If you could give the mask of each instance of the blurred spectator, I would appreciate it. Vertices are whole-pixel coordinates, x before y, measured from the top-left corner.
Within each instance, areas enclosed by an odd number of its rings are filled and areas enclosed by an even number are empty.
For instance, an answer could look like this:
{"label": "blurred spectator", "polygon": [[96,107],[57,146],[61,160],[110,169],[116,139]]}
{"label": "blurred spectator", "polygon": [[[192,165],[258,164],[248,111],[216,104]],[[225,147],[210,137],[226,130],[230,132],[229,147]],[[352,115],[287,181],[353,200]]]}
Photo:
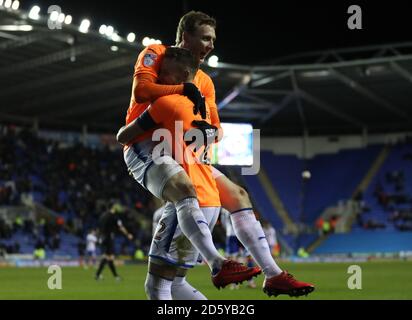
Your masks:
{"label": "blurred spectator", "polygon": [[412,231],[412,221],[408,221],[406,222],[395,224],[395,227],[400,231]]}
{"label": "blurred spectator", "polygon": [[331,230],[329,231],[334,232],[335,232],[337,223],[339,219],[338,216],[335,215],[331,217],[329,221],[330,223],[330,228]]}
{"label": "blurred spectator", "polygon": [[325,220],[324,219],[322,226],[323,235],[327,235],[328,234],[331,232],[331,225],[329,221]]}
{"label": "blurred spectator", "polygon": [[12,233],[12,231],[10,227],[2,217],[0,217],[0,238],[5,239],[9,239],[11,237]]}
{"label": "blurred spectator", "polygon": [[82,267],[84,266],[84,259],[86,248],[86,242],[82,239],[84,238],[79,238],[77,245],[78,254],[79,262],[79,266]]}
{"label": "blurred spectator", "polygon": [[33,252],[33,258],[37,260],[43,260],[46,258],[45,243],[40,238],[36,243],[35,248]]}
{"label": "blurred spectator", "polygon": [[38,260],[44,260],[46,257],[46,252],[44,248],[36,248],[33,253],[33,259]]}
{"label": "blurred spectator", "polygon": [[43,248],[44,250],[45,246],[45,242],[41,239],[39,239],[36,241],[35,248],[38,249]]}
{"label": "blurred spectator", "polygon": [[373,229],[378,229],[382,228],[382,229],[386,228],[386,225],[384,223],[380,222],[377,221],[373,219],[370,219],[365,223],[364,228],[366,229],[370,229],[375,230]]}
{"label": "blurred spectator", "polygon": [[23,229],[24,222],[21,216],[19,215],[17,215],[14,222],[13,227],[13,232],[16,232]]}
{"label": "blurred spectator", "polygon": [[13,252],[11,252],[17,254],[20,253],[20,244],[18,242],[14,242],[13,247]]}
{"label": "blurred spectator", "polygon": [[323,234],[323,225],[324,221],[322,217],[319,217],[316,221],[315,226],[318,231],[319,235],[319,236]]}
{"label": "blurred spectator", "polygon": [[403,210],[396,210],[390,215],[389,220],[390,221],[394,222],[399,221],[412,221],[412,209],[405,209]]}
{"label": "blurred spectator", "polygon": [[136,249],[135,253],[134,254],[134,259],[137,261],[145,261],[146,258],[144,253],[143,250],[139,249]]}
{"label": "blurred spectator", "polygon": [[61,239],[60,238],[60,234],[56,232],[55,232],[52,237],[51,242],[51,246],[50,246],[52,250],[58,250],[60,247],[60,243]]}
{"label": "blurred spectator", "polygon": [[[1,156],[0,175],[0,205],[26,205],[31,206],[36,203],[40,203],[55,213],[58,219],[47,221],[44,218],[39,222],[18,218],[11,226],[16,230],[24,230],[25,234],[36,237],[40,236],[45,239],[46,247],[56,249],[60,247],[61,235],[62,230],[72,232],[83,238],[87,230],[96,226],[101,213],[105,211],[105,207],[114,203],[123,208],[131,208],[138,211],[138,216],[129,217],[130,230],[136,230],[136,239],[143,250],[148,250],[151,239],[150,229],[146,230],[148,218],[151,219],[152,209],[148,206],[151,196],[130,177],[125,169],[121,148],[111,150],[107,146],[89,147],[79,143],[65,143],[43,139],[30,129],[3,125],[0,137],[0,152]],[[0,238],[10,238],[13,234],[5,220],[0,220]],[[131,244],[129,248],[123,249],[130,252]],[[114,184],[121,187],[112,188]]]}
{"label": "blurred spectator", "polygon": [[364,223],[362,215],[363,212],[361,211],[357,213],[356,216],[356,220],[359,227],[364,227]]}
{"label": "blurred spectator", "polygon": [[24,221],[24,225],[23,230],[26,234],[31,235],[35,234],[34,233],[34,223],[32,219],[28,218],[27,217]]}
{"label": "blurred spectator", "polygon": [[300,247],[297,252],[298,257],[304,258],[308,258],[309,257],[309,253],[306,251],[304,247]]}

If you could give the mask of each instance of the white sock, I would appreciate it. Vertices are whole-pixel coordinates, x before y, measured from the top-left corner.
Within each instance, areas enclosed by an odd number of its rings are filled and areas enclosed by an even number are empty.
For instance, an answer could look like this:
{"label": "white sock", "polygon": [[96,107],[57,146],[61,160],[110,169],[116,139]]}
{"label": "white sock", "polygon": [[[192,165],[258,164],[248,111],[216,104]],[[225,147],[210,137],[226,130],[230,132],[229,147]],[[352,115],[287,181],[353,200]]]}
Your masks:
{"label": "white sock", "polygon": [[270,249],[263,230],[259,221],[257,221],[252,209],[243,209],[245,210],[238,211],[230,215],[230,216],[235,233],[237,237],[240,241],[250,253],[265,275],[268,278],[275,276],[281,273],[282,271],[274,260],[271,254]]}
{"label": "white sock", "polygon": [[168,280],[152,274],[148,273],[147,274],[147,275],[145,283],[145,291],[147,296],[149,300],[172,300],[171,289],[173,281]]}
{"label": "white sock", "polygon": [[207,300],[207,298],[199,291],[193,287],[187,282],[186,277],[179,277],[177,276],[174,280],[172,284],[171,292],[172,294],[173,300]]}
{"label": "white sock", "polygon": [[216,268],[220,268],[225,258],[221,256],[214,245],[212,235],[207,223],[207,221],[203,213],[199,207],[198,201],[196,198],[190,197],[177,202],[175,204],[179,226],[184,234],[201,254],[206,261],[212,271]]}

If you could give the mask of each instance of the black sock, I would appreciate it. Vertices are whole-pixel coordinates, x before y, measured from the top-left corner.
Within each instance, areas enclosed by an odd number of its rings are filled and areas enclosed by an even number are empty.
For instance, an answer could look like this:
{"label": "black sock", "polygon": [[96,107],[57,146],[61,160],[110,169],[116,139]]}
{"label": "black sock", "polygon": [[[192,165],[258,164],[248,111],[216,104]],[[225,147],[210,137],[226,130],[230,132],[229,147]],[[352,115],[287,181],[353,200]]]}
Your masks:
{"label": "black sock", "polygon": [[118,277],[118,275],[116,271],[116,270],[113,260],[109,260],[108,263],[108,264],[113,275],[113,276]]}
{"label": "black sock", "polygon": [[106,266],[107,260],[106,258],[103,258],[100,262],[96,275],[96,277],[99,277],[104,268],[105,264]]}

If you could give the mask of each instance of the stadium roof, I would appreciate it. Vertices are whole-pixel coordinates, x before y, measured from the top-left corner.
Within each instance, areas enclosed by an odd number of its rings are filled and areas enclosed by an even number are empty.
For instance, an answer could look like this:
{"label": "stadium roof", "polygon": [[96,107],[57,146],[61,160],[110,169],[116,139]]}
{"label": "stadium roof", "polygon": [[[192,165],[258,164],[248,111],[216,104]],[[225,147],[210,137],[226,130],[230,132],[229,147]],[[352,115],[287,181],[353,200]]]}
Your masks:
{"label": "stadium roof", "polygon": [[[310,135],[373,132],[389,132],[408,131],[412,126],[412,42],[316,52],[291,56],[274,61],[269,65],[236,65],[221,62],[216,68],[202,66],[214,79],[222,121],[251,123],[266,135],[299,135],[306,130]],[[4,122],[32,122],[36,118],[40,125],[63,129],[78,129],[85,125],[92,131],[116,131],[123,121],[130,98],[133,67],[138,52],[144,47],[137,43],[130,43],[125,40],[113,41],[95,31],[80,33],[76,25],[63,25],[62,29],[49,30],[46,19],[30,20],[25,12],[0,10],[0,118]],[[31,31],[12,31],[4,26],[23,26],[32,25]]]}

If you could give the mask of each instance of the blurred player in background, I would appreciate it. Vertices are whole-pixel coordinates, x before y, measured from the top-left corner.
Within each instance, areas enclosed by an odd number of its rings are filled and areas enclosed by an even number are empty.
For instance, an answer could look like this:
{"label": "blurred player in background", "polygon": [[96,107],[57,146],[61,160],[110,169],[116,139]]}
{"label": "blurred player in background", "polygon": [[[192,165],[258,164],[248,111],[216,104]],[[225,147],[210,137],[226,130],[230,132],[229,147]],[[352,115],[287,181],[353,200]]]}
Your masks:
{"label": "blurred player in background", "polygon": [[86,266],[84,262],[84,258],[86,249],[86,243],[83,238],[81,238],[78,240],[77,247],[79,266],[82,267],[86,268]]}
{"label": "blurred player in background", "polygon": [[108,212],[103,213],[99,220],[99,231],[101,243],[102,253],[102,260],[101,260],[97,271],[95,277],[96,281],[102,279],[102,275],[101,274],[106,264],[108,264],[111,271],[116,280],[121,280],[121,278],[118,274],[114,263],[115,255],[114,243],[115,239],[115,235],[117,231],[119,231],[126,236],[129,240],[133,240],[133,235],[127,231],[127,230],[123,225],[122,221],[119,216],[121,209],[118,204],[114,204]]}
{"label": "blurred player in background", "polygon": [[96,231],[93,229],[91,229],[86,238],[86,260],[85,262],[86,266],[94,267],[96,260],[96,245],[98,240],[96,235]]}

